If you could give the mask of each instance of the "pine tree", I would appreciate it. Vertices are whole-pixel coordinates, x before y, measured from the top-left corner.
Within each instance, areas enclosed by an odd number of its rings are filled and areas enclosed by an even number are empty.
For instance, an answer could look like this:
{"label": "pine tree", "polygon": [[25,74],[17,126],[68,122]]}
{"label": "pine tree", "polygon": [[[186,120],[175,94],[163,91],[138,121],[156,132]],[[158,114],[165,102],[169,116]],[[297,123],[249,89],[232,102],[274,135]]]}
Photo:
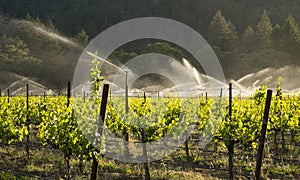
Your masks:
{"label": "pine tree", "polygon": [[270,47],[272,41],[272,37],[273,29],[271,21],[269,16],[268,15],[266,10],[264,10],[262,16],[261,15],[261,20],[259,21],[257,26],[257,30],[256,34],[261,47]]}
{"label": "pine tree", "polygon": [[273,41],[273,47],[277,50],[282,50],[282,37],[281,26],[278,24],[276,24],[273,29],[273,33],[272,37]]}
{"label": "pine tree", "polygon": [[39,25],[43,25],[43,24],[40,18],[38,17],[36,17],[35,23]]}
{"label": "pine tree", "polygon": [[30,14],[28,12],[25,17],[25,20],[30,22],[34,22],[34,20]]}
{"label": "pine tree", "polygon": [[83,29],[78,33],[79,34],[75,36],[77,37],[75,37],[79,43],[85,46],[89,43],[89,37],[84,29]]}
{"label": "pine tree", "polygon": [[47,25],[47,27],[51,32],[58,33],[59,32],[53,22],[52,19],[49,19],[49,21]]}
{"label": "pine tree", "polygon": [[233,50],[235,47],[236,39],[237,41],[238,37],[235,26],[233,24],[230,19],[227,23],[227,29],[224,29],[223,34],[223,40],[225,40],[224,45],[223,43],[224,49]]}
{"label": "pine tree", "polygon": [[234,44],[237,38],[237,33],[234,26],[231,21],[227,21],[223,15],[222,14],[220,10],[217,10],[217,11],[210,24],[208,27],[208,38],[209,42],[213,45],[218,46],[224,51],[231,50],[234,48]]}
{"label": "pine tree", "polygon": [[242,33],[241,40],[242,45],[241,47],[243,52],[250,52],[254,50],[255,49],[255,45],[256,39],[255,33],[252,27],[250,26],[248,26],[243,34]]}
{"label": "pine tree", "polygon": [[281,45],[282,49],[288,52],[293,53],[298,51],[300,46],[300,31],[299,26],[296,22],[292,15],[290,14],[286,19],[284,24],[281,30],[281,42],[280,47]]}
{"label": "pine tree", "polygon": [[30,66],[39,64],[40,60],[33,57],[30,50],[27,46],[24,41],[17,37],[12,38],[5,35],[0,36],[0,64],[1,68],[6,68],[6,70],[13,71],[21,74],[23,73],[27,73],[24,71],[28,71],[28,72],[32,71],[32,69],[28,69],[24,70],[24,66],[30,65]]}

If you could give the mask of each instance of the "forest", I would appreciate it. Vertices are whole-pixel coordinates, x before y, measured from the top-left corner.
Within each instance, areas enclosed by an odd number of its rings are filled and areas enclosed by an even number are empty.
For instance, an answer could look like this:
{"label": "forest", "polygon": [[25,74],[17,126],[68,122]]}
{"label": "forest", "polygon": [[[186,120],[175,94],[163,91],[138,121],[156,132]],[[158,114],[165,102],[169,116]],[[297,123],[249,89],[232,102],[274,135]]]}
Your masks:
{"label": "forest", "polygon": [[[296,66],[300,63],[298,59],[300,47],[300,33],[299,26],[300,14],[297,7],[300,5],[298,1],[268,0],[239,1],[235,0],[216,1],[206,0],[190,0],[186,1],[172,0],[159,1],[155,0],[129,1],[116,0],[112,1],[100,0],[69,1],[65,0],[57,1],[40,1],[2,0],[0,4],[1,22],[0,26],[1,42],[0,54],[1,72],[5,74],[1,84],[2,88],[15,78],[6,76],[11,73],[31,78],[49,88],[59,90],[64,88],[67,82],[71,80],[77,61],[85,46],[99,33],[111,26],[128,19],[149,16],[162,17],[176,20],[189,26],[200,33],[212,46],[222,65],[226,79],[237,79],[249,73],[256,72],[267,67],[282,67],[286,65]],[[184,57],[193,62],[193,58],[180,47],[172,44],[155,40],[144,40],[136,42],[129,43],[121,47],[110,56],[111,59],[120,59],[124,62],[140,54],[151,52],[156,52],[172,56],[179,60]]]}

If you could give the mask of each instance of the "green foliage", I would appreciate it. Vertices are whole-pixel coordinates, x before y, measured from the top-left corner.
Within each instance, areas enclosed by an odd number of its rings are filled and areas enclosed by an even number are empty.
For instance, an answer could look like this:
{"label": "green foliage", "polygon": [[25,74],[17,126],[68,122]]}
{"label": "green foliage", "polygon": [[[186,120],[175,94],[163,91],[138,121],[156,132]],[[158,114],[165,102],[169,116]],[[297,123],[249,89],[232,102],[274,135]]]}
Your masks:
{"label": "green foliage", "polygon": [[102,76],[101,78],[100,72],[101,74],[100,68],[99,70],[100,61],[98,61],[96,57],[97,55],[97,51],[94,56],[91,63],[90,76],[90,82],[91,86],[90,93],[90,97],[94,102],[95,100],[95,104],[99,105],[100,103],[100,99],[101,85],[100,83],[104,80]]}
{"label": "green foliage", "polygon": [[229,113],[228,108],[223,116],[223,120],[222,121],[218,132],[215,138],[216,138],[224,143],[227,148],[232,142],[235,144],[239,143],[247,147],[251,146],[251,145],[255,146],[254,142],[259,136],[260,129],[261,125],[261,121],[263,113],[263,109],[262,102],[258,104],[252,100],[244,100],[234,99],[232,106],[232,117],[229,117]]}
{"label": "green foliage", "polygon": [[16,73],[25,76],[29,76],[33,74],[32,72],[36,72],[41,66],[41,60],[33,56],[32,52],[31,51],[23,40],[18,37],[10,37],[5,35],[1,35],[3,36],[0,36],[0,71],[4,71]]}
{"label": "green foliage", "polygon": [[57,33],[58,35],[59,32],[57,28],[55,26],[52,20],[53,19],[49,19],[48,23],[47,24],[47,28],[51,31],[49,32]]}
{"label": "green foliage", "polygon": [[256,34],[260,44],[261,44],[261,47],[269,47],[271,45],[272,39],[273,28],[272,25],[270,18],[268,15],[266,10],[264,10],[260,20],[257,25],[257,30]]}
{"label": "green foliage", "polygon": [[245,31],[242,35],[241,37],[242,45],[241,47],[243,52],[250,52],[254,50],[255,48],[256,40],[256,36],[254,31],[252,27],[250,26],[248,26]]}
{"label": "green foliage", "polygon": [[16,37],[15,38],[9,37],[5,35],[2,35],[2,37],[0,37],[0,58],[2,65],[11,65],[9,64],[19,65],[25,63],[38,63],[41,61],[35,58],[30,55],[30,50],[24,42],[20,38]]}
{"label": "green foliage", "polygon": [[167,55],[174,58],[175,59],[180,60],[185,57],[184,53],[179,49],[165,42],[158,42],[156,43],[150,44],[146,47],[145,52],[147,53],[151,52],[152,53],[158,53]]}
{"label": "green foliage", "polygon": [[284,24],[282,26],[279,30],[277,40],[278,45],[276,45],[280,47],[280,49],[286,50],[288,52],[296,54],[299,49],[300,41],[300,31],[298,23],[297,23],[294,18],[290,13],[289,15],[285,20]]}
{"label": "green foliage", "polygon": [[35,21],[34,20],[30,14],[28,12],[25,17],[25,20],[31,22]]}
{"label": "green foliage", "polygon": [[89,42],[89,37],[84,29],[82,29],[75,37],[80,44],[84,46],[86,46]]}
{"label": "green foliage", "polygon": [[208,31],[207,34],[209,42],[213,45],[219,46],[222,50],[232,50],[235,46],[235,42],[237,39],[237,33],[235,29],[235,27],[230,20],[228,22],[223,15],[222,16],[221,10],[217,10],[217,11],[208,27]]}
{"label": "green foliage", "polygon": [[25,102],[26,104],[25,98],[19,97],[14,98],[10,100],[9,104],[7,98],[1,97],[0,98],[0,142],[7,143],[9,144],[13,142],[23,141],[22,140],[28,132],[25,125],[27,112]]}
{"label": "green foliage", "polygon": [[[228,102],[224,99],[204,98],[169,98],[165,99],[139,98],[134,98],[130,99],[130,113],[126,117],[124,105],[124,98],[117,97],[113,97],[108,104],[105,125],[110,130],[121,138],[123,130],[130,132],[131,140],[138,141],[150,142],[158,140],[164,136],[170,134],[174,128],[179,129],[179,134],[184,134],[185,129],[187,124],[195,123],[199,125],[197,131],[207,133],[210,131],[214,132],[213,126],[217,124],[210,124],[212,119],[219,118],[220,120],[219,128],[213,139],[228,147],[233,141],[236,146],[247,148],[251,147],[256,148],[261,126],[266,94],[266,87],[264,86],[253,95],[253,97],[243,99],[233,98],[232,117],[229,117],[228,108]],[[0,97],[0,142],[7,143],[22,141],[28,133],[25,125],[27,117],[36,128],[37,126],[38,136],[43,143],[51,146],[62,151],[67,156],[91,160],[95,153],[96,149],[94,146],[97,136],[94,132],[97,132],[97,112],[92,110],[95,102],[91,99],[84,100],[79,97],[72,98],[70,106],[68,108],[66,97],[30,97],[29,102],[30,107],[28,111],[26,109],[26,99],[23,97],[11,97],[9,104],[6,97]],[[278,80],[277,95],[273,96],[270,114],[270,122],[268,125],[268,130],[274,130],[286,132],[292,132],[299,129],[299,124],[300,112],[299,114],[300,96],[287,97],[281,93],[280,77]],[[271,131],[267,131],[269,136]]]}

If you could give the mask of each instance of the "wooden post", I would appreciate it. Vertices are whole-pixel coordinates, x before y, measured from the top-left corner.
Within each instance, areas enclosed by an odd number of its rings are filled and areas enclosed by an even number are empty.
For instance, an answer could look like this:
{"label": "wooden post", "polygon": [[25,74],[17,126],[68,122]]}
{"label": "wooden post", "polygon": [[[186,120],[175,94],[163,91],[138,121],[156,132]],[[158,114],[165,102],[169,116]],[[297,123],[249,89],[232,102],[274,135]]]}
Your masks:
{"label": "wooden post", "polygon": [[125,81],[125,107],[126,113],[127,115],[129,111],[128,96],[128,83],[127,85],[128,77],[128,71],[125,71],[126,75],[125,73],[126,77],[125,75],[126,80]]}
{"label": "wooden post", "polygon": [[206,101],[207,103],[208,97],[208,93],[206,91],[205,95]]}
{"label": "wooden post", "polygon": [[[229,166],[229,179],[233,180],[234,176],[233,171],[233,163],[234,147],[235,142],[234,144],[234,142],[230,140],[229,146],[227,146],[227,147],[229,154],[228,162]],[[229,110],[228,108],[229,114],[229,120],[231,123],[232,119],[232,83],[229,83]]]}
{"label": "wooden post", "polygon": [[145,162],[143,163],[145,174],[145,180],[150,180],[150,174],[148,162],[147,159],[148,161],[147,151],[146,142],[145,138],[144,129],[140,128],[140,132],[142,137],[142,141],[143,145],[142,143],[143,153],[143,157]]}
{"label": "wooden post", "polygon": [[269,113],[271,102],[272,94],[272,90],[268,90],[267,93],[267,97],[265,105],[264,115],[263,118],[263,122],[261,131],[261,135],[259,139],[259,144],[257,156],[256,161],[255,179],[258,180],[260,179],[261,168],[262,162],[264,145],[266,132],[267,130],[267,125],[268,121]]}
{"label": "wooden post", "polygon": [[2,95],[2,90],[0,88],[0,98]]}
{"label": "wooden post", "polygon": [[84,90],[83,95],[83,99],[85,103],[86,100],[86,94]]}
{"label": "wooden post", "polygon": [[10,93],[8,88],[7,91],[8,103],[10,102]]}
{"label": "wooden post", "polygon": [[232,83],[229,83],[229,118],[231,122],[232,119]]}
{"label": "wooden post", "polygon": [[110,101],[112,99],[112,95],[111,88],[109,92],[110,92]]}
{"label": "wooden post", "polygon": [[[109,90],[109,86],[108,84],[104,84],[102,96],[100,111],[100,113],[98,121],[98,133],[100,134],[100,138],[98,142],[100,145],[101,148],[101,140],[103,132],[103,128],[105,120],[105,116],[107,103]],[[93,160],[91,176],[91,180],[97,180],[98,172],[98,163],[99,163],[97,158],[93,154]]]}
{"label": "wooden post", "polygon": [[104,84],[102,96],[100,111],[100,115],[99,117],[98,124],[99,128],[98,129],[98,133],[99,133],[101,137],[103,133],[103,129],[105,118],[106,108],[108,99],[109,87],[109,85],[108,84]]}
{"label": "wooden post", "polygon": [[185,143],[184,142],[185,146],[186,158],[187,162],[190,162],[190,158],[189,149],[188,142],[189,144],[189,137],[187,137]]}
{"label": "wooden post", "polygon": [[222,98],[222,94],[223,88],[221,88],[220,93],[220,98]]}
{"label": "wooden post", "polygon": [[70,104],[71,92],[71,85],[70,81],[68,81],[67,94],[67,106],[68,108]]}
{"label": "wooden post", "polygon": [[28,113],[29,113],[29,86],[27,83],[26,88],[26,111],[27,109],[26,118],[26,126],[28,133],[26,136],[26,147],[27,159],[29,156],[29,147],[30,143],[29,138],[30,130],[29,123],[30,125]]}

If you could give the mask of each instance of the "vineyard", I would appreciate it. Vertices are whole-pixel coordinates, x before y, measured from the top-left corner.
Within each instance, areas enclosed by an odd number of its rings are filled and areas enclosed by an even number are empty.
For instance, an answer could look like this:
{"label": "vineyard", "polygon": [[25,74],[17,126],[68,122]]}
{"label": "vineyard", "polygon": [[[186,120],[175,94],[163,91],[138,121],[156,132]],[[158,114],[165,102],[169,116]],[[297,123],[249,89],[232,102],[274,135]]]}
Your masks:
{"label": "vineyard", "polygon": [[[104,125],[99,124],[97,116],[101,114],[100,109],[101,98],[97,92],[91,93],[91,97],[41,96],[16,96],[12,97],[1,95],[0,102],[0,128],[1,156],[0,179],[18,178],[33,179],[43,178],[56,179],[74,179],[91,178],[95,164],[99,162],[99,168],[98,176],[109,179],[125,178],[130,179],[152,178],[157,179],[216,178],[228,178],[228,173],[242,179],[252,179],[254,175],[257,150],[261,131],[263,114],[266,97],[266,87],[264,87],[248,98],[233,97],[232,103],[225,97],[199,97],[181,98],[177,97],[155,98],[143,97],[129,98],[129,112],[126,112],[124,97],[108,97]],[[265,178],[291,178],[296,179],[300,177],[300,139],[299,135],[300,103],[300,95],[282,95],[279,81],[276,93],[272,98],[263,157],[263,162],[261,176]],[[160,140],[166,135],[171,136],[173,141],[162,141],[160,145],[171,149],[177,143],[176,138],[186,135],[187,130],[191,132],[190,136],[179,149],[161,159],[155,159],[155,152],[151,152],[143,146],[139,149],[133,144],[141,142],[146,144]],[[154,162],[132,163],[125,163],[106,156],[106,152],[118,154],[128,154],[134,158],[139,154]],[[109,138],[109,132],[129,142],[128,146],[115,142]],[[211,134],[212,140],[205,146],[201,145],[203,138]],[[187,129],[189,124],[194,125],[192,130]],[[174,134],[174,129],[178,129]]]}

